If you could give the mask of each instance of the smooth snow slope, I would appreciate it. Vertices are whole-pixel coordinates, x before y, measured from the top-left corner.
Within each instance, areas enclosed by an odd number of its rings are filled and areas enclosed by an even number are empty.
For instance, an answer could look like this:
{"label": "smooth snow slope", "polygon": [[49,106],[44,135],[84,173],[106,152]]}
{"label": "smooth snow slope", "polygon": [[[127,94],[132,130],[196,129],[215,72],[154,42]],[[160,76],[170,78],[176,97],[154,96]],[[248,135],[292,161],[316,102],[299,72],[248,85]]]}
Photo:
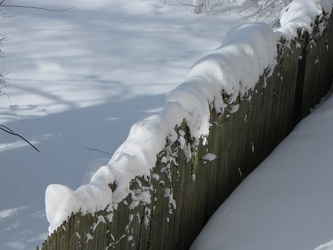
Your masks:
{"label": "smooth snow slope", "polygon": [[[44,194],[47,186],[52,183],[60,183],[74,189],[89,182],[91,174],[99,167],[107,163],[111,156],[126,138],[132,124],[152,113],[159,111],[164,104],[165,94],[183,81],[190,67],[198,58],[219,47],[229,29],[247,21],[243,17],[254,12],[246,6],[253,5],[252,1],[231,1],[228,7],[226,2],[208,14],[195,15],[189,6],[168,4],[160,8],[164,1],[115,0],[110,1],[102,0],[70,0],[48,1],[36,0],[30,4],[53,9],[75,8],[61,12],[52,12],[33,9],[13,8],[1,9],[4,15],[0,21],[1,33],[8,38],[1,49],[5,57],[1,58],[1,70],[7,73],[7,83],[12,86],[4,89],[9,95],[16,118],[9,107],[10,103],[6,96],[0,96],[0,122],[30,140],[42,152],[38,153],[19,138],[0,132],[0,249],[32,249],[46,238],[48,225],[45,213]],[[20,5],[29,3],[14,0],[7,3]],[[97,149],[104,152],[95,151],[87,148]]]}

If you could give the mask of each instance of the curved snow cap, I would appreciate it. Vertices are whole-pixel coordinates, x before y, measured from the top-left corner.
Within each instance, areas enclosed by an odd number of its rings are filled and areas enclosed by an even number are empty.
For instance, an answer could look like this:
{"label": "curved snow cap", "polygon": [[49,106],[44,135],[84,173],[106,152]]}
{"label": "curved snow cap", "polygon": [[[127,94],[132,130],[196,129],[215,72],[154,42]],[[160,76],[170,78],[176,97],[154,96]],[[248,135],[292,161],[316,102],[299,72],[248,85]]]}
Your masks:
{"label": "curved snow cap", "polygon": [[332,250],[333,248],[333,240],[325,244],[323,244],[319,246],[315,249],[313,250]]}
{"label": "curved snow cap", "polygon": [[293,0],[292,2],[281,10],[279,17],[280,24],[280,28],[276,29],[276,33],[278,37],[283,37],[290,40],[297,37],[297,29],[303,29],[311,33],[313,29],[312,25],[317,17],[323,16],[324,13],[329,15],[331,14],[333,1],[331,0]]}
{"label": "curved snow cap", "polygon": [[[156,162],[158,153],[162,151],[168,136],[175,134],[174,128],[180,125],[185,120],[193,138],[198,139],[202,136],[207,136],[209,132],[210,104],[214,105],[216,112],[223,112],[226,105],[234,102],[238,96],[243,96],[247,91],[255,86],[265,69],[273,69],[276,61],[276,43],[282,35],[289,40],[297,36],[297,29],[302,28],[312,31],[311,26],[317,15],[322,15],[322,10],[330,14],[333,0],[295,0],[283,10],[281,16],[281,27],[274,32],[267,24],[259,23],[242,25],[230,31],[221,47],[196,62],[189,72],[185,82],[167,94],[165,107],[161,114],[154,115],[133,125],[126,141],[120,146],[111,159],[107,166],[103,166],[92,176],[90,184],[82,186],[74,191],[62,185],[54,184],[49,186],[46,191],[46,210],[47,218],[50,224],[49,230],[50,234],[73,213],[79,212],[86,213],[91,213],[104,209],[113,202],[119,202],[127,196],[129,192],[130,181],[137,176],[149,175]],[[222,91],[231,97],[224,103],[221,95]],[[109,187],[110,183],[116,183],[117,188],[113,193]],[[176,140],[176,135],[168,138]]]}
{"label": "curved snow cap", "polygon": [[93,213],[97,211],[105,209],[108,205],[112,203],[112,192],[108,185],[110,183],[114,182],[114,177],[109,168],[104,166],[97,170],[95,174],[99,174],[99,178],[92,177],[89,185],[80,186],[77,190],[73,191],[68,187],[58,184],[52,184],[47,187],[45,194],[46,215],[50,224],[49,229],[49,233],[51,233],[65,221],[66,221],[71,214],[80,211],[84,214],[89,213]]}

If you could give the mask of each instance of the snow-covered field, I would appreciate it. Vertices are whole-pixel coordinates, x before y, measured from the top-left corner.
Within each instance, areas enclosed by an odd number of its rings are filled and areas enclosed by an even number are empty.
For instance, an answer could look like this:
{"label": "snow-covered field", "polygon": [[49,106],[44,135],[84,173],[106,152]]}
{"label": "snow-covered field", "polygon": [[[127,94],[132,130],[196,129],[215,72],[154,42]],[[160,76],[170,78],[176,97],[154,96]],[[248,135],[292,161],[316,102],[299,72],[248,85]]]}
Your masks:
{"label": "snow-covered field", "polygon": [[[220,46],[228,30],[240,24],[259,19],[272,25],[276,17],[275,13],[281,6],[267,9],[259,15],[253,15],[257,8],[252,0],[221,1],[219,6],[214,5],[218,1],[212,1],[212,11],[207,14],[193,14],[193,7],[180,4],[176,1],[163,5],[163,1],[115,0],[80,1],[76,0],[46,2],[40,0],[34,1],[34,5],[52,9],[69,9],[65,11],[55,12],[20,8],[7,8],[3,10],[4,16],[0,21],[1,33],[8,38],[3,47],[5,57],[1,59],[1,67],[7,74],[7,83],[12,85],[5,89],[10,99],[4,94],[0,99],[0,123],[9,127],[29,140],[40,150],[39,154],[19,138],[0,133],[0,249],[32,249],[46,238],[49,224],[46,219],[44,197],[47,186],[53,183],[60,183],[74,190],[83,184],[88,183],[91,175],[97,168],[107,163],[111,156],[126,138],[132,124],[153,113],[161,111],[164,104],[165,94],[183,82],[191,65],[204,55]],[[10,2],[20,5],[20,0]]]}

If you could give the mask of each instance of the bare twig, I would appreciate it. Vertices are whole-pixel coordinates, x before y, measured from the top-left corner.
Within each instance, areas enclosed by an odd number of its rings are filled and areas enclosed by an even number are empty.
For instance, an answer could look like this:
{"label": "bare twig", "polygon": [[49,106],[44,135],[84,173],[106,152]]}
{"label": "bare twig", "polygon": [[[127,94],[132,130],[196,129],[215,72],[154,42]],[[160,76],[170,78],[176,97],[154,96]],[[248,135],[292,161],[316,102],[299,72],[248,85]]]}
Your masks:
{"label": "bare twig", "polygon": [[16,133],[7,127],[3,125],[0,124],[0,130],[4,130],[3,131],[14,136],[17,136],[23,140],[36,150],[37,152],[41,152],[39,150],[26,139],[22,136]]}
{"label": "bare twig", "polygon": [[243,12],[248,9],[252,8],[254,5],[258,5],[256,4],[252,5],[243,9],[237,13],[240,16],[246,19],[251,18],[257,16],[256,19],[257,22],[258,20],[265,11],[269,8],[273,6],[278,7],[276,6],[280,3],[275,0],[266,0],[264,3],[260,4],[258,9],[253,12],[252,14],[246,15],[247,16],[240,14]]}
{"label": "bare twig", "polygon": [[2,7],[19,8],[35,9],[40,10],[55,12],[62,12],[70,10],[74,8],[74,6],[71,7],[66,9],[61,9],[57,10],[51,9],[40,7],[33,6],[17,5],[0,5]]}
{"label": "bare twig", "polygon": [[9,103],[9,107],[14,115],[17,119],[22,120],[16,113],[13,108],[11,99],[10,96],[2,89],[7,88],[11,86],[8,84],[7,84],[5,76],[8,73],[5,73],[1,72],[0,75],[0,84],[3,86],[0,86],[0,96],[1,96],[5,95],[7,98]]}
{"label": "bare twig", "polygon": [[12,104],[10,96],[5,92],[0,90],[0,96],[5,95],[7,98],[9,103],[9,107],[13,114],[17,119],[22,121],[22,118],[19,117],[14,110]]}
{"label": "bare twig", "polygon": [[164,0],[163,4],[157,8],[161,8],[165,6],[168,0]]}
{"label": "bare twig", "polygon": [[21,5],[17,5],[13,4],[15,5],[2,4],[7,0],[2,0],[0,3],[0,7],[14,8],[18,8],[33,9],[48,11],[55,12],[62,12],[70,10],[74,8],[74,6],[71,7],[66,9],[58,9],[60,10],[51,9],[40,7],[35,6]]}
{"label": "bare twig", "polygon": [[185,6],[195,7],[195,8],[204,6],[204,4],[198,5],[191,4],[183,3],[179,0],[177,0],[178,3]]}
{"label": "bare twig", "polygon": [[105,154],[112,156],[113,154],[97,149],[88,147],[84,147],[89,150],[89,158],[91,158],[90,152],[93,151],[99,152]]}

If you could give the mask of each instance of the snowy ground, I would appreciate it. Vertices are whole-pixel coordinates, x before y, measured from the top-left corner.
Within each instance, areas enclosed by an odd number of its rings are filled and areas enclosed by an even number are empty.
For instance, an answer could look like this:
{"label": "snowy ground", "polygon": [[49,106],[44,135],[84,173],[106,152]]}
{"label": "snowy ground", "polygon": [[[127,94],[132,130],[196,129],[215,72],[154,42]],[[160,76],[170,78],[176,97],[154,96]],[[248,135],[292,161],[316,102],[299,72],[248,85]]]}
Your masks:
{"label": "snowy ground", "polygon": [[[10,102],[5,95],[0,97],[0,123],[23,135],[37,146],[41,153],[36,152],[19,138],[0,133],[0,249],[32,249],[46,238],[48,225],[45,214],[44,194],[47,186],[52,183],[61,183],[73,189],[88,182],[91,173],[110,159],[111,155],[126,138],[132,124],[150,114],[161,110],[165,100],[165,94],[183,81],[191,65],[208,52],[219,47],[229,29],[250,20],[243,18],[254,13],[255,9],[247,7],[254,4],[252,0],[221,1],[222,5],[217,7],[208,14],[193,14],[193,8],[179,3],[163,5],[163,1],[115,0],[80,1],[76,0],[45,2],[38,0],[33,5],[56,9],[74,8],[66,11],[54,12],[20,8],[6,9],[2,11],[9,16],[1,19],[1,33],[9,37],[4,46],[5,58],[1,58],[1,69],[7,72],[8,82],[11,86],[5,89],[10,97]],[[258,16],[254,15],[252,21],[258,18],[272,24],[276,16],[272,15],[267,20],[265,15]],[[10,109],[10,103],[16,115]]]}

